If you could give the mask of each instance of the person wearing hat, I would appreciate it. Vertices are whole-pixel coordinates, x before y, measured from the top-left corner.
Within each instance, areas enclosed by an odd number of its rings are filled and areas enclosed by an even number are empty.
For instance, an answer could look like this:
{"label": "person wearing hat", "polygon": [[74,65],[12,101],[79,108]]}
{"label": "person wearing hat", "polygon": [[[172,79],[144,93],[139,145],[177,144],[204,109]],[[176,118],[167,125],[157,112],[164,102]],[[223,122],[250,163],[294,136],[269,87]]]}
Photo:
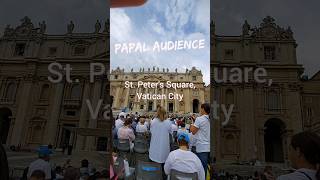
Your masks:
{"label": "person wearing hat", "polygon": [[27,177],[30,178],[30,177],[34,171],[39,170],[43,171],[45,174],[45,179],[51,179],[51,167],[49,163],[50,158],[50,154],[52,154],[52,151],[47,147],[49,146],[40,146],[40,147],[38,150],[38,156],[39,158],[31,163],[29,166]]}
{"label": "person wearing hat", "polygon": [[173,169],[181,172],[188,173],[195,173],[195,171],[198,175],[198,179],[201,180],[205,180],[205,174],[204,169],[200,160],[197,155],[190,151],[188,151],[188,145],[190,141],[188,134],[184,132],[183,132],[178,135],[178,139],[177,140],[179,145],[179,149],[176,150],[171,152],[170,153],[166,161],[164,166],[164,170],[167,175],[170,175],[171,170]]}

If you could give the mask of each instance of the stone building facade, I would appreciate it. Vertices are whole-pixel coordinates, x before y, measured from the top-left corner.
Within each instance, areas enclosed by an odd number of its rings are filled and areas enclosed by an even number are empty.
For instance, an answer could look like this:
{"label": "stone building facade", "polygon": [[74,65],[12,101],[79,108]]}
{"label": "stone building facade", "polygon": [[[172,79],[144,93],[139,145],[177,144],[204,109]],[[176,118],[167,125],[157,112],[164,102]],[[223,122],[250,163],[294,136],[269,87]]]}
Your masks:
{"label": "stone building facade", "polygon": [[[198,113],[201,104],[205,102],[209,102],[209,99],[205,100],[206,88],[203,78],[202,72],[194,67],[183,72],[179,72],[176,70],[173,72],[166,68],[160,69],[155,67],[146,69],[141,67],[139,71],[130,70],[132,71],[127,72],[119,67],[111,71],[110,80],[111,97],[113,97],[113,103],[112,108],[114,112],[120,111],[126,108],[132,112],[151,112],[156,110],[157,105],[160,105],[166,109],[169,113]],[[149,82],[160,82],[165,83],[168,81],[175,83],[194,83],[196,87],[195,89],[186,88],[186,89],[160,88],[125,88],[125,82],[127,81],[133,82],[133,84],[137,84],[138,81]],[[138,93],[163,94],[176,93],[183,94],[184,96],[182,101],[166,99],[156,100],[139,100],[137,94]]]}
{"label": "stone building facade", "polygon": [[[109,91],[109,81],[106,79],[109,68],[109,25],[107,20],[104,29],[99,22],[97,22],[92,33],[74,33],[75,24],[71,21],[65,34],[57,35],[51,35],[46,33],[46,26],[45,22],[40,23],[39,27],[35,27],[31,20],[27,16],[21,20],[21,25],[14,28],[7,26],[0,41],[0,135],[2,144],[18,146],[29,148],[35,148],[42,144],[52,144],[54,147],[61,148],[67,144],[72,144],[74,149],[81,150],[94,151],[99,150],[106,151],[110,135],[111,121],[103,118],[102,114],[104,105],[110,104]],[[48,77],[57,77],[48,71],[49,64],[54,63],[60,63],[64,69],[68,63],[72,69],[70,73],[72,82],[67,81],[67,72],[64,70],[62,81],[55,83],[49,81]],[[101,63],[105,65],[105,74],[95,77],[94,81],[90,81],[90,63]],[[91,117],[86,100],[90,101],[94,111],[100,99],[104,100],[103,101],[97,118]]]}
{"label": "stone building facade", "polygon": [[253,72],[249,73],[249,82],[229,83],[231,82],[218,83],[215,81],[213,71],[211,75],[211,101],[216,101],[219,105],[224,104],[227,106],[234,104],[234,109],[232,113],[231,120],[227,125],[223,126],[222,123],[225,120],[222,111],[219,115],[220,119],[215,119],[212,124],[212,152],[218,161],[228,160],[231,161],[242,161],[259,160],[260,162],[281,163],[286,163],[288,158],[288,151],[290,140],[292,135],[303,130],[317,128],[319,133],[319,91],[320,93],[319,73],[309,80],[302,81],[301,76],[303,72],[303,66],[297,63],[296,49],[297,45],[290,27],[284,28],[278,26],[273,18],[268,16],[264,18],[259,27],[252,28],[246,20],[243,25],[242,30],[242,34],[237,36],[229,36],[219,35],[215,33],[215,24],[211,21],[211,69],[218,68],[218,77],[221,75],[224,68],[228,71],[234,67],[240,68],[244,72],[246,68],[264,68],[267,73],[267,79],[272,79],[272,83],[258,83],[253,78]]}
{"label": "stone building facade", "polygon": [[302,81],[303,86],[302,101],[302,109],[303,121],[303,125],[306,130],[311,130],[320,134],[320,71],[319,71],[309,79],[307,78]]}

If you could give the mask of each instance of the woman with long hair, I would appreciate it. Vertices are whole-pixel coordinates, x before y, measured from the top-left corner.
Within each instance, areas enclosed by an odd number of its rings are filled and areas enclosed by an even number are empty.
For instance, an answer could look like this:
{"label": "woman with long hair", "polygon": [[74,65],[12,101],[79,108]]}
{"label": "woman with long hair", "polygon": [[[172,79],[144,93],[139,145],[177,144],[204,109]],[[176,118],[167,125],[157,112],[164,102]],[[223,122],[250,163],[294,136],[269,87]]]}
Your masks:
{"label": "woman with long hair", "polygon": [[289,159],[292,167],[297,170],[292,173],[285,175],[280,176],[277,180],[320,180],[320,138],[316,133],[306,131],[297,134],[293,136],[291,142],[289,150]]}
{"label": "woman with long hair", "polygon": [[157,114],[155,118],[151,121],[150,129],[151,135],[151,139],[149,151],[149,157],[152,161],[163,164],[166,160],[170,152],[170,149],[169,134],[171,131],[171,123],[169,119],[168,118],[166,110],[162,107],[158,106],[157,109]]}

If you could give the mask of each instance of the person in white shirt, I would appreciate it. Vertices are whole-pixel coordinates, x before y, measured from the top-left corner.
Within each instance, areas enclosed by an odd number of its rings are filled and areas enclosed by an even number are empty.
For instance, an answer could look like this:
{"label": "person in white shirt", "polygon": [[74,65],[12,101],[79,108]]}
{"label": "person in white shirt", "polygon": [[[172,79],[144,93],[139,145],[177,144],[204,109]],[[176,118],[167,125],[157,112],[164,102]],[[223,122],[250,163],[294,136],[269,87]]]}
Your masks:
{"label": "person in white shirt", "polygon": [[52,178],[51,173],[52,170],[50,165],[49,162],[50,158],[50,154],[52,154],[52,151],[47,147],[49,146],[40,146],[40,147],[38,150],[38,154],[39,158],[31,163],[29,166],[28,172],[27,175],[28,179],[29,179],[34,171],[39,170],[43,171],[45,174],[45,180],[50,179]]}
{"label": "person in white shirt", "polygon": [[178,131],[178,127],[173,119],[172,121],[171,119],[171,124],[172,122],[171,127],[171,134],[173,134],[173,132],[177,132]]}
{"label": "person in white shirt", "polygon": [[145,116],[141,116],[140,118],[139,116],[139,122],[136,127],[136,132],[139,133],[147,133],[148,131],[148,124],[145,120]]}
{"label": "person in white shirt", "polygon": [[122,112],[119,114],[119,120],[118,118],[115,122],[116,133],[117,132],[119,128],[123,127],[126,115],[126,113]]}
{"label": "person in white shirt", "polygon": [[277,178],[277,180],[320,180],[320,136],[313,132],[306,131],[297,134],[292,137],[291,142],[289,149],[289,160],[293,168],[296,169],[294,172],[286,175],[282,175]]}
{"label": "person in white shirt", "polygon": [[206,174],[207,170],[207,167],[209,159],[210,151],[210,121],[209,117],[210,111],[210,105],[206,103],[205,103],[201,105],[201,107],[200,112],[201,116],[196,118],[194,124],[190,125],[190,130],[194,136],[194,144],[196,148],[196,153],[200,160],[202,160],[201,161]]}
{"label": "person in white shirt", "polygon": [[135,140],[135,136],[132,128],[131,127],[132,119],[126,119],[124,123],[124,126],[120,128],[119,127],[118,133],[118,137],[119,141],[123,140],[127,140],[128,139],[130,143],[130,147],[132,150],[134,145],[133,142]]}
{"label": "person in white shirt", "polygon": [[205,173],[201,162],[199,158],[195,154],[190,151],[188,151],[188,145],[190,141],[190,140],[187,133],[182,132],[178,135],[178,139],[179,149],[176,150],[171,152],[170,153],[166,161],[164,166],[164,170],[167,175],[170,175],[172,169],[182,172],[187,173],[197,173],[198,177],[199,180],[205,180]]}
{"label": "person in white shirt", "polygon": [[149,151],[149,158],[154,162],[160,163],[164,163],[166,160],[170,152],[170,149],[169,134],[171,131],[171,122],[167,117],[167,113],[164,108],[159,106],[157,109],[157,117],[152,120],[150,125],[151,139]]}

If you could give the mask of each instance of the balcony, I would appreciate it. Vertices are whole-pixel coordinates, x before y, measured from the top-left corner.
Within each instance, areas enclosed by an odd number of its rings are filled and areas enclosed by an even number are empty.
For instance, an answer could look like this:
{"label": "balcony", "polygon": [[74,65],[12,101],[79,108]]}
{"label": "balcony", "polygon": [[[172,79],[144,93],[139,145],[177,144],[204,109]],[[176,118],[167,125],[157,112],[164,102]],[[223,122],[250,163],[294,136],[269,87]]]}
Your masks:
{"label": "balcony", "polygon": [[0,100],[0,104],[10,104],[8,105],[13,104],[14,104],[15,99],[14,101],[14,99],[5,98],[1,98]]}
{"label": "balcony", "polygon": [[77,108],[81,106],[81,100],[79,99],[64,99],[63,104],[65,107]]}

